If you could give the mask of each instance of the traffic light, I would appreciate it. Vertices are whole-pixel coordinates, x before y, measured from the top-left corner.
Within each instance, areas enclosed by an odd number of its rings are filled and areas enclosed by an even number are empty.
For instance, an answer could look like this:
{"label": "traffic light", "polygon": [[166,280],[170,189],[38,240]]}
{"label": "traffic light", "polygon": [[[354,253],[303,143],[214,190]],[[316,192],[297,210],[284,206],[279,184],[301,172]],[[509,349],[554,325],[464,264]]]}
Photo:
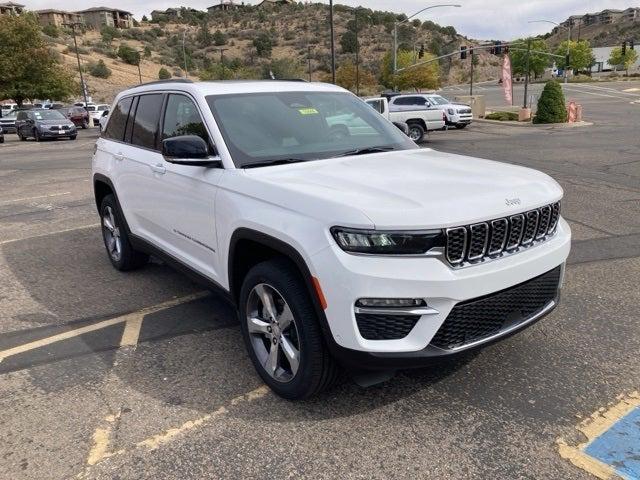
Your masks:
{"label": "traffic light", "polygon": [[463,60],[467,58],[467,46],[461,46],[460,49],[460,58]]}
{"label": "traffic light", "polygon": [[422,44],[418,54],[418,56],[421,60],[424,57],[425,53],[425,49],[424,44]]}
{"label": "traffic light", "polygon": [[622,56],[625,56],[626,54],[627,47],[627,43],[625,40],[622,44]]}
{"label": "traffic light", "polygon": [[502,53],[502,42],[498,41],[494,42],[494,51],[495,55],[501,55]]}

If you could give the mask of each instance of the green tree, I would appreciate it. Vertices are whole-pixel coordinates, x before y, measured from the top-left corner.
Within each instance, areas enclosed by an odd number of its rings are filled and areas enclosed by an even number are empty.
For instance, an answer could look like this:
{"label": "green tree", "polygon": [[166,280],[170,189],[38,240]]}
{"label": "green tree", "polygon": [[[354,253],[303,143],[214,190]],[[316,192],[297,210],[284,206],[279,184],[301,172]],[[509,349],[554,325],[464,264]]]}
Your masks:
{"label": "green tree", "polygon": [[212,37],[209,31],[208,21],[205,18],[200,24],[200,28],[197,35],[197,40],[202,48],[206,47],[210,45],[212,40]]}
{"label": "green tree", "polygon": [[567,114],[564,95],[561,86],[557,81],[552,80],[547,82],[539,99],[538,103],[536,116],[534,118],[534,123],[563,123],[567,121]]}
{"label": "green tree", "polygon": [[[361,66],[360,66],[358,76],[356,73],[355,62],[348,60],[340,64],[336,71],[336,83],[340,86],[351,91],[355,92],[358,78],[359,76],[360,90],[373,91],[378,83],[374,75],[367,69]],[[326,81],[330,81],[330,76],[328,73],[327,76]]]}
{"label": "green tree", "polygon": [[[433,89],[438,88],[439,82],[439,67],[438,62],[432,62],[428,64],[409,68],[395,75],[393,72],[393,59],[392,52],[387,52],[382,61],[381,75],[380,80],[382,85],[388,88],[392,88],[397,87],[402,90],[409,89],[421,90],[422,89]],[[398,70],[410,66],[416,63],[416,57],[413,51],[399,50],[397,57]],[[426,54],[420,61],[427,61],[435,57],[430,54]]]}
{"label": "green tree", "polygon": [[202,81],[219,80],[226,80],[234,78],[234,73],[233,69],[221,63],[216,63],[211,65],[206,69],[200,71],[199,76]]}
{"label": "green tree", "polygon": [[348,30],[341,36],[340,43],[343,53],[355,53],[357,48],[356,35],[353,31]]}
{"label": "green tree", "polygon": [[65,100],[78,90],[78,85],[74,82],[73,77],[59,62],[58,57],[49,50],[40,34],[41,30],[36,15],[26,13],[19,16],[6,15],[0,16],[0,98],[13,99],[19,106],[26,100],[32,100],[38,98],[52,98],[60,100]]}
{"label": "green tree", "polygon": [[[569,69],[578,71],[586,69],[592,66],[595,60],[589,43],[586,39],[579,41],[571,41],[569,44]],[[567,41],[563,41],[557,48],[555,52],[558,55],[563,57],[558,59],[557,63],[560,68],[565,68],[565,57],[567,50]]]}
{"label": "green tree", "polygon": [[617,67],[618,66],[622,66],[624,70],[626,70],[628,75],[630,67],[636,62],[638,58],[638,54],[636,51],[629,48],[626,49],[625,55],[622,54],[622,47],[615,47],[611,52],[610,57],[608,61],[610,65]]}
{"label": "green tree", "polygon": [[272,52],[273,42],[269,34],[262,32],[253,40],[253,45],[256,49],[258,57],[270,57]]}
{"label": "green tree", "polygon": [[271,78],[271,72],[276,79],[292,79],[301,78],[304,74],[302,66],[300,62],[294,59],[288,58],[279,59],[273,60],[267,64],[263,65],[261,75],[262,78],[266,79]]}
{"label": "green tree", "polygon": [[161,67],[158,74],[158,78],[161,80],[166,80],[171,78],[171,74],[166,68],[162,67]]}
{"label": "green tree", "polygon": [[111,71],[106,65],[102,59],[97,62],[90,65],[88,69],[90,74],[95,77],[99,78],[103,78],[105,79],[111,76]]}
{"label": "green tree", "polygon": [[[518,43],[517,47],[511,49],[509,54],[511,59],[512,71],[513,75],[526,75],[527,53],[527,39],[519,39],[512,43]],[[535,77],[541,76],[545,70],[551,63],[551,58],[547,55],[535,53],[531,53],[529,60],[529,74]],[[549,52],[548,47],[545,41],[541,39],[531,39],[531,51]]]}
{"label": "green tree", "polygon": [[125,44],[119,46],[117,53],[118,57],[122,59],[126,63],[133,65],[137,65],[140,61],[140,53],[131,47]]}
{"label": "green tree", "polygon": [[42,32],[46,35],[52,38],[58,38],[59,34],[59,30],[55,25],[51,24],[46,25],[42,27]]}
{"label": "green tree", "polygon": [[148,17],[145,15],[143,15],[141,21],[144,22],[148,22]]}
{"label": "green tree", "polygon": [[120,34],[119,30],[111,26],[105,25],[102,26],[100,31],[102,40],[105,44],[110,44],[116,38],[120,38],[121,34]]}
{"label": "green tree", "polygon": [[144,57],[146,58],[150,58],[152,54],[151,48],[147,45],[146,45],[143,50]]}
{"label": "green tree", "polygon": [[226,37],[220,30],[216,30],[213,35],[213,41],[216,46],[222,46],[226,44]]}

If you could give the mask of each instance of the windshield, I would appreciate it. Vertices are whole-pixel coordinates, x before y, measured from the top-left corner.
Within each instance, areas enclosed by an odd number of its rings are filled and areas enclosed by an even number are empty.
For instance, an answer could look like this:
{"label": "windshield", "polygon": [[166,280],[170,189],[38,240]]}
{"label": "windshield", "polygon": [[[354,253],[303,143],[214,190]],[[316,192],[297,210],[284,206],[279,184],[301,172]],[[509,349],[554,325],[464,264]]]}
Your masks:
{"label": "windshield", "polygon": [[431,102],[437,105],[445,105],[451,103],[447,99],[441,96],[437,95],[433,96],[430,96],[429,98]]}
{"label": "windshield", "polygon": [[43,110],[39,111],[34,111],[33,114],[36,120],[54,120],[67,119],[59,111],[55,110]]}
{"label": "windshield", "polygon": [[237,167],[243,167],[282,160],[297,161],[319,160],[343,155],[356,150],[376,149],[395,150],[418,148],[409,138],[363,101],[349,93],[335,92],[267,92],[263,93],[208,96],[207,100]]}

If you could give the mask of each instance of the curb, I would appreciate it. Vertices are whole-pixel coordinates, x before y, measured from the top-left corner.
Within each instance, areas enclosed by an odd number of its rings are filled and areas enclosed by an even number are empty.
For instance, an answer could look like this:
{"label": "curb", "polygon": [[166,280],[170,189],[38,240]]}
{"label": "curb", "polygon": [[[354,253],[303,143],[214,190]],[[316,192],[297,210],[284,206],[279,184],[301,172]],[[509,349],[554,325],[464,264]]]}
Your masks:
{"label": "curb", "polygon": [[472,119],[474,123],[481,123],[504,126],[510,126],[524,128],[549,129],[562,129],[592,126],[594,123],[585,121],[570,123],[548,124],[534,124],[529,122],[504,121],[476,118]]}

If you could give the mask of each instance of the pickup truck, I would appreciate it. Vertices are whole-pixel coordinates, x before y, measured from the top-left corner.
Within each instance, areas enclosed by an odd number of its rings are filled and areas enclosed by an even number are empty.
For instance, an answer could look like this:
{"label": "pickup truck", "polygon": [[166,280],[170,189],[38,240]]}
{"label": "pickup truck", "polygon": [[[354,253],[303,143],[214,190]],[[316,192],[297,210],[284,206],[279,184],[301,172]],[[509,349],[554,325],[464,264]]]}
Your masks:
{"label": "pickup truck", "polygon": [[400,95],[392,97],[389,101],[389,108],[391,112],[412,111],[421,109],[434,110],[436,109],[444,112],[447,126],[453,126],[460,129],[464,128],[472,122],[473,117],[471,108],[468,104],[454,103],[438,94],[411,94],[409,95]]}
{"label": "pickup truck", "polygon": [[390,111],[387,98],[383,97],[367,98],[365,101],[383,116],[392,122],[403,122],[407,124],[409,128],[409,136],[414,142],[419,143],[423,141],[428,131],[445,129],[446,117],[440,108],[431,110],[422,108],[413,110],[397,111]]}

